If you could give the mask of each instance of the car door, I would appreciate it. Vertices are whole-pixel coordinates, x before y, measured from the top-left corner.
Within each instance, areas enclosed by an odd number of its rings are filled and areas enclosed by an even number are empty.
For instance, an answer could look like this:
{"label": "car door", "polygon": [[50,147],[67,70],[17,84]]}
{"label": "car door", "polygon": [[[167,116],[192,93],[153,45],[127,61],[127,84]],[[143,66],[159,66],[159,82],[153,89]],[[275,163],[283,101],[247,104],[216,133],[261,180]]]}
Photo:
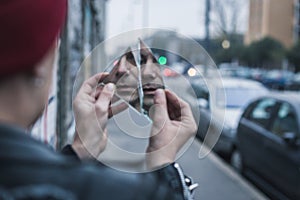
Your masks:
{"label": "car door", "polygon": [[262,151],[264,152],[264,161],[266,170],[265,172],[265,176],[268,180],[271,183],[280,191],[288,195],[294,199],[300,199],[300,194],[299,192],[300,188],[300,150],[298,146],[292,145],[288,143],[283,139],[285,134],[291,134],[289,133],[300,134],[299,129],[297,121],[297,116],[295,111],[292,105],[287,102],[281,102],[277,111],[273,122],[270,128],[270,131],[264,140],[264,147]]}
{"label": "car door", "polygon": [[261,176],[263,176],[265,169],[265,156],[263,151],[264,145],[263,139],[268,131],[269,126],[275,112],[276,107],[277,103],[275,99],[271,98],[265,98],[257,101],[250,105],[246,110],[240,121],[238,129],[238,133],[237,138],[238,136],[239,149],[240,149],[244,164],[247,168],[251,169]]}

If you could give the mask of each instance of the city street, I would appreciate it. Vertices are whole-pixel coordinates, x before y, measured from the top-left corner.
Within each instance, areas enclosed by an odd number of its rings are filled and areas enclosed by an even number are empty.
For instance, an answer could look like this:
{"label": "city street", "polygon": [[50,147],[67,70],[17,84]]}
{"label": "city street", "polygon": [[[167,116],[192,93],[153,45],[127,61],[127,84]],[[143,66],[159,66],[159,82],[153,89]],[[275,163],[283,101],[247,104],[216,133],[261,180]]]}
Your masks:
{"label": "city street", "polygon": [[[300,200],[300,0],[190,0],[186,1],[134,0],[59,0],[27,1],[9,0],[0,4],[0,63],[0,200],[17,199],[95,199],[130,200],[134,199],[155,200],[193,199],[198,200]],[[83,163],[72,162],[73,157]],[[101,170],[97,169],[99,163]]]}

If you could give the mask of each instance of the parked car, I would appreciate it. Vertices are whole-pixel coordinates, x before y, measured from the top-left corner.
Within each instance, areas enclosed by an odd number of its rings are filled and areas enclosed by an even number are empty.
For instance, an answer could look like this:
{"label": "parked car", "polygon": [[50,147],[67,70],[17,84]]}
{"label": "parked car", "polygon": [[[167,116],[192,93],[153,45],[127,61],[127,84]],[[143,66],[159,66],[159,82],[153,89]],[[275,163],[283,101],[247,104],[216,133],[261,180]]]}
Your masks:
{"label": "parked car", "polygon": [[[204,139],[207,135],[209,133],[206,140],[212,140],[207,142],[213,145],[217,139],[217,144],[212,148],[218,153],[226,158],[231,156],[233,148],[233,143],[235,136],[237,126],[239,119],[244,107],[250,101],[255,98],[268,93],[268,89],[264,87],[261,83],[251,80],[236,78],[223,78],[221,82],[214,79],[210,79],[207,82],[207,88],[197,89],[197,92],[201,95],[197,95],[199,99],[198,101],[200,106],[200,121],[197,134],[200,139]],[[216,130],[221,130],[221,134],[219,138],[215,134]],[[225,94],[224,98],[221,97],[223,92]]]}
{"label": "parked car", "polygon": [[287,89],[289,90],[296,91],[300,91],[300,72],[299,72],[295,74],[292,80],[290,85],[289,85]]}
{"label": "parked car", "polygon": [[236,146],[232,156],[231,163],[238,171],[242,172],[270,195],[274,199],[300,199],[300,94],[275,94],[259,98],[248,105],[241,118],[237,129],[236,142]]}
{"label": "parked car", "polygon": [[219,65],[220,74],[224,77],[228,77],[245,78],[251,78],[251,76],[250,69],[248,67],[244,66],[240,66],[236,63],[223,63]]}
{"label": "parked car", "polygon": [[264,76],[262,80],[262,83],[267,87],[272,89],[283,90],[288,87],[291,83],[294,75],[293,72],[285,70],[269,70]]}

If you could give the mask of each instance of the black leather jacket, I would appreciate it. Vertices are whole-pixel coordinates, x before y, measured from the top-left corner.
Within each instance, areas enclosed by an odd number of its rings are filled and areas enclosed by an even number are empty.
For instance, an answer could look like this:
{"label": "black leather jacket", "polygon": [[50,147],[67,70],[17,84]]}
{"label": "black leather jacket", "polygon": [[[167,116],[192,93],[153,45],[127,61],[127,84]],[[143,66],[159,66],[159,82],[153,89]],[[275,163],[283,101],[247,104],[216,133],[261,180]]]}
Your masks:
{"label": "black leather jacket", "polygon": [[[82,199],[86,200],[91,199],[107,199],[142,200],[147,199],[155,200],[166,199],[170,200],[185,199],[189,198],[187,193],[186,186],[182,183],[180,174],[174,165],[170,165],[154,172],[141,174],[136,174],[120,172],[98,164],[88,163],[83,163],[70,157],[58,153],[50,149],[43,144],[33,139],[21,130],[13,127],[2,125],[0,127],[0,199]],[[64,151],[70,155],[74,154],[71,148],[67,147]]]}

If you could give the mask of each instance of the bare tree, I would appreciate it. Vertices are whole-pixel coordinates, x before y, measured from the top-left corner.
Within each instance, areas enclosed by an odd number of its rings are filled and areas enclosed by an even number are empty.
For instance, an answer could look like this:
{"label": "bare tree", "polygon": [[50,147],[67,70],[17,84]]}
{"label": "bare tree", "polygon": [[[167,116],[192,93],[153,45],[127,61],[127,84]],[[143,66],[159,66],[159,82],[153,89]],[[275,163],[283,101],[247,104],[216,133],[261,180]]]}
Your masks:
{"label": "bare tree", "polygon": [[212,32],[216,35],[225,35],[237,33],[242,29],[244,28],[247,21],[248,0],[211,0],[211,28],[213,28]]}

